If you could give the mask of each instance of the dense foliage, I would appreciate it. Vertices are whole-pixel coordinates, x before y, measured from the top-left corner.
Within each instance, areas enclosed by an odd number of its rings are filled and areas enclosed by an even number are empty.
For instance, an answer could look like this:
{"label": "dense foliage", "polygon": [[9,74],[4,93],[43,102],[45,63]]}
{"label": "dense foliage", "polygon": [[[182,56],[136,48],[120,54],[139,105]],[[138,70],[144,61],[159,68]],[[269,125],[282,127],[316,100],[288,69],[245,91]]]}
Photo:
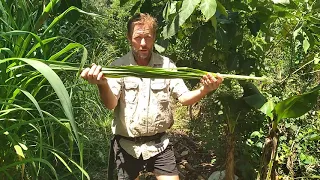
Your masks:
{"label": "dense foliage", "polygon": [[[319,75],[320,15],[320,0],[274,0],[270,1],[248,0],[244,1],[234,0],[168,0],[164,1],[156,0],[89,0],[85,1],[59,0],[44,1],[0,0],[0,157],[0,179],[57,179],[73,179],[87,178],[100,179],[105,178],[107,164],[112,113],[106,110],[101,103],[95,87],[77,78],[75,73],[59,71],[54,72],[42,62],[49,60],[83,63],[89,65],[93,62],[105,66],[128,51],[129,47],[126,38],[126,20],[135,12],[148,12],[158,19],[159,26],[155,48],[158,52],[171,58],[178,65],[213,72],[269,77],[273,82],[257,82],[226,80],[221,88],[208,96],[198,104],[188,108],[176,107],[176,125],[202,144],[205,150],[214,152],[215,156],[206,161],[214,165],[212,171],[227,170],[227,179],[232,179],[235,173],[240,179],[311,178],[320,178],[320,130],[318,92]],[[189,80],[188,84],[191,89],[197,87],[198,80]],[[188,124],[183,124],[182,118],[188,119]]]}

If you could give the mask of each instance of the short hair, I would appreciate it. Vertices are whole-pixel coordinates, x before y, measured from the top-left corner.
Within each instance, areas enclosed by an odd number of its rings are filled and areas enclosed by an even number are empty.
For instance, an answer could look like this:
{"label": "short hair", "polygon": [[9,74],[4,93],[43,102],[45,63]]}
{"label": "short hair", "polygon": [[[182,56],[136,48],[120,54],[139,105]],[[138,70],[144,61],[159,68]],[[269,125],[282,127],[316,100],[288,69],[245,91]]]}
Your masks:
{"label": "short hair", "polygon": [[130,36],[132,33],[133,24],[146,24],[151,26],[149,27],[152,27],[154,35],[155,33],[156,35],[157,25],[158,27],[156,18],[153,17],[147,13],[138,13],[134,15],[129,19],[129,20],[127,24],[127,32]]}

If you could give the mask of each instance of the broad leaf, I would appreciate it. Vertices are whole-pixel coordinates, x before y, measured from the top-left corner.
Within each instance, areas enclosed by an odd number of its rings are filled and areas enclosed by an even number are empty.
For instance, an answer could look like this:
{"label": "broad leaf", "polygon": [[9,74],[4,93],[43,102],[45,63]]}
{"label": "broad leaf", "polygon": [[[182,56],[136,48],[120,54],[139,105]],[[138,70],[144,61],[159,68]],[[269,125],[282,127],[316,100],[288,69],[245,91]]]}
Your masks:
{"label": "broad leaf", "polygon": [[228,14],[224,6],[218,1],[216,1],[217,5],[217,9],[220,13],[226,17],[228,17]]}
{"label": "broad leaf", "polygon": [[258,93],[260,94],[255,94],[250,96],[244,97],[245,102],[251,106],[257,109],[259,109],[263,107],[266,102],[266,99],[262,94]]}
{"label": "broad leaf", "polygon": [[177,33],[180,26],[184,24],[186,20],[190,17],[196,7],[200,2],[200,0],[184,0],[182,4],[182,6],[179,12],[169,24],[164,27],[162,33],[165,39],[166,39],[171,37]]}
{"label": "broad leaf", "polygon": [[194,51],[198,52],[204,48],[210,40],[211,39],[210,36],[212,33],[209,31],[212,31],[212,28],[207,26],[199,26],[191,36],[191,46]]}
{"label": "broad leaf", "polygon": [[207,21],[215,14],[217,6],[216,0],[202,0],[200,5],[200,9],[202,13],[205,17],[206,18],[205,21]]}
{"label": "broad leaf", "polygon": [[284,118],[296,118],[301,116],[310,111],[317,101],[317,99],[319,92],[318,92],[320,89],[320,85],[316,86],[312,91],[299,95],[294,96],[287,99],[278,103],[275,107],[275,112],[277,116],[277,122]]}
{"label": "broad leaf", "polygon": [[273,112],[275,105],[273,101],[270,100],[264,104],[259,110],[266,115],[272,119],[273,119]]}
{"label": "broad leaf", "polygon": [[256,109],[260,109],[266,102],[267,101],[265,97],[261,94],[259,90],[254,84],[250,83],[247,83],[243,85],[244,94],[243,92],[243,98],[247,104]]}
{"label": "broad leaf", "polygon": [[167,1],[166,5],[163,11],[162,15],[165,21],[166,20],[167,21],[170,14],[171,5],[171,1]]}

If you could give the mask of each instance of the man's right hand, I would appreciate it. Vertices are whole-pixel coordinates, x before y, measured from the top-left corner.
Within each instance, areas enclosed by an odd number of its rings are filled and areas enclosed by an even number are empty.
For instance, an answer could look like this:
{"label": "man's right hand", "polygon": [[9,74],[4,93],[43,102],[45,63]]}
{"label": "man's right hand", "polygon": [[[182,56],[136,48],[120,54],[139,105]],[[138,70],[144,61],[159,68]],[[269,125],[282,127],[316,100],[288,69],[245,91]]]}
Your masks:
{"label": "man's right hand", "polygon": [[107,84],[107,80],[103,74],[101,70],[102,68],[101,66],[94,64],[92,64],[91,68],[86,68],[82,71],[81,76],[82,78],[86,79],[89,83],[93,84],[102,85]]}

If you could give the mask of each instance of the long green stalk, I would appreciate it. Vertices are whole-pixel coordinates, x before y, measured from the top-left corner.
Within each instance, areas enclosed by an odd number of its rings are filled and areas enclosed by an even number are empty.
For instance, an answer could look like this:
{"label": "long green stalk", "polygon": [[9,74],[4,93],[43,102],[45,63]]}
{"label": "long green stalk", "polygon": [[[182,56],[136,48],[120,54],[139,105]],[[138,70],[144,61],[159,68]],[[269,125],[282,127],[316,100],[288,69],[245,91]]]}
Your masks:
{"label": "long green stalk", "polygon": [[[131,77],[149,78],[170,79],[176,78],[187,79],[198,79],[202,78],[205,74],[211,73],[215,77],[217,76],[216,73],[209,72],[191,68],[186,67],[170,68],[154,68],[146,66],[114,66],[110,67],[102,68],[102,72],[108,77],[112,78]],[[44,61],[46,63],[53,69],[59,70],[79,71],[79,68],[82,69],[80,64],[62,62]],[[220,74],[223,78],[227,79],[250,80],[266,81],[269,80],[265,77],[259,77],[239,75],[225,74]]]}

